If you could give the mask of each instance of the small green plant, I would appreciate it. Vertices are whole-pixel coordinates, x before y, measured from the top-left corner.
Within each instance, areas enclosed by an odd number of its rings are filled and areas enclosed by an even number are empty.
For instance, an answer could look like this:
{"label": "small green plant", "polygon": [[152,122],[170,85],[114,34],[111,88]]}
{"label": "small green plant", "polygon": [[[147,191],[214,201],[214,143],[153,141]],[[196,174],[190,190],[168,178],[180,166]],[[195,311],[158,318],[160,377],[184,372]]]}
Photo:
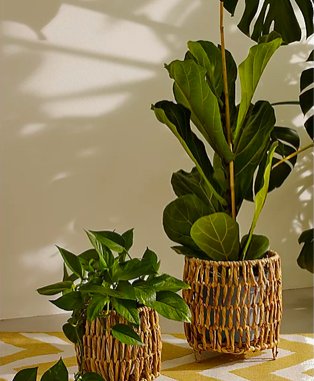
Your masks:
{"label": "small green plant", "polygon": [[133,228],[121,234],[114,231],[86,231],[87,235],[93,247],[78,255],[72,253],[62,248],[57,247],[64,261],[64,276],[61,282],[42,287],[37,290],[41,295],[53,295],[63,293],[58,299],[50,301],[56,306],[67,311],[72,311],[71,317],[63,327],[64,333],[69,340],[76,344],[81,345],[85,320],[91,321],[98,317],[106,317],[113,309],[129,323],[127,324],[117,324],[112,329],[112,335],[125,344],[138,345],[142,344],[140,337],[134,330],[140,323],[138,308],[142,306],[150,307],[166,318],[181,321],[189,321],[190,313],[187,305],[176,292],[189,287],[186,283],[167,274],[158,275],[160,263],[155,253],[147,247],[141,258],[131,258],[129,251],[133,244]]}
{"label": "small green plant", "polygon": [[[68,372],[66,366],[61,358],[57,363],[47,370],[42,376],[40,380],[43,381],[69,381],[68,375],[69,377]],[[30,368],[21,370],[17,373],[13,379],[13,381],[36,381],[37,377],[38,367]],[[83,375],[78,375],[80,374],[75,375],[75,381],[105,381],[99,374],[92,372],[88,372]]]}

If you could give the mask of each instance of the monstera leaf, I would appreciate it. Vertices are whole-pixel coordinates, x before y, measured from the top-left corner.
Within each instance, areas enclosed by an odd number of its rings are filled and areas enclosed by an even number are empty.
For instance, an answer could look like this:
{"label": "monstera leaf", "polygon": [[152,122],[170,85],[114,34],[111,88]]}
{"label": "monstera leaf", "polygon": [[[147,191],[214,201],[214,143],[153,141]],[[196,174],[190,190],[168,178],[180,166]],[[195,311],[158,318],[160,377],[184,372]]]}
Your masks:
{"label": "monstera leaf", "polygon": [[[296,16],[299,12],[303,17],[302,24],[305,22],[307,38],[313,33],[313,0],[295,0],[298,9],[294,10],[294,5],[291,0],[245,0],[245,8],[242,17],[238,26],[240,30],[254,40],[257,41],[259,37],[269,33],[273,30],[280,34],[286,44],[301,40],[301,25]],[[240,0],[224,0],[224,7],[233,15]],[[250,27],[254,24],[253,28]]]}
{"label": "monstera leaf", "polygon": [[301,93],[299,98],[300,100],[300,105],[303,113],[306,117],[305,126],[307,132],[311,139],[314,139],[314,116],[313,111],[310,116],[308,113],[313,107],[314,91],[314,51],[313,49],[306,62],[312,62],[312,67],[309,68],[303,71],[301,75],[300,85],[300,89]]}

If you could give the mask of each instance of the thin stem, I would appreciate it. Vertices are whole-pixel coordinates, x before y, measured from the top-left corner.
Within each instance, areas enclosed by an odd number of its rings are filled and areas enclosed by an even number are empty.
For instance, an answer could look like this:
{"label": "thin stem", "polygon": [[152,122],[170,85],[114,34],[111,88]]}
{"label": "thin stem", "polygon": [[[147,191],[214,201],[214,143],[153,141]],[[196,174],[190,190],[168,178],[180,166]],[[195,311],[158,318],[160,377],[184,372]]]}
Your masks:
{"label": "thin stem", "polygon": [[296,156],[302,152],[310,148],[314,147],[314,143],[310,143],[309,145],[302,147],[296,151],[289,155],[285,157],[276,163],[272,168],[273,169],[280,165],[281,164],[287,161]]}
{"label": "thin stem", "polygon": [[[225,49],[224,28],[224,2],[220,0],[220,33],[221,47],[222,61],[223,81],[225,101],[225,121],[227,136],[227,142],[232,153],[233,147],[231,127],[230,120],[230,113],[229,96],[228,83],[227,70]],[[235,189],[234,178],[234,161],[229,161],[229,181],[230,189],[231,207],[231,211],[233,219],[236,219]]]}
{"label": "thin stem", "polygon": [[272,106],[283,105],[298,105],[301,103],[298,101],[280,101],[282,102],[277,102],[271,103]]}

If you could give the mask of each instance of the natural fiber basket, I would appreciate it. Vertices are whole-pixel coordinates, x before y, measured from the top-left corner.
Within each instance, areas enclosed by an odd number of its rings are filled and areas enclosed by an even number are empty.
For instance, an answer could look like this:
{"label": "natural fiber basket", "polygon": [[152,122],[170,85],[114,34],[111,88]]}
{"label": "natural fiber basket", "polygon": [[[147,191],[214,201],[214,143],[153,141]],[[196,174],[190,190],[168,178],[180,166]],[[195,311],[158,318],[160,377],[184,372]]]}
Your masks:
{"label": "natural fiber basket", "polygon": [[185,334],[188,342],[193,349],[198,352],[207,351],[213,351],[236,354],[240,354],[250,351],[273,349],[273,356],[276,357],[282,311],[282,289],[280,256],[273,252],[269,252],[267,258],[256,260],[234,261],[211,261],[185,257],[184,279],[192,288],[183,291],[183,296],[190,308],[192,316],[191,323],[185,323]]}
{"label": "natural fiber basket", "polygon": [[105,318],[98,318],[91,322],[86,322],[85,329],[85,333],[83,337],[83,355],[81,352],[80,347],[76,344],[76,352],[79,369],[86,371],[96,372],[102,376],[105,380],[112,381],[150,381],[159,376],[161,363],[161,349],[162,345],[158,315],[155,310],[145,307],[139,308],[140,322],[140,326],[137,332],[145,345],[140,346],[123,344],[112,336],[111,329],[116,323],[125,324],[126,320],[113,311]]}

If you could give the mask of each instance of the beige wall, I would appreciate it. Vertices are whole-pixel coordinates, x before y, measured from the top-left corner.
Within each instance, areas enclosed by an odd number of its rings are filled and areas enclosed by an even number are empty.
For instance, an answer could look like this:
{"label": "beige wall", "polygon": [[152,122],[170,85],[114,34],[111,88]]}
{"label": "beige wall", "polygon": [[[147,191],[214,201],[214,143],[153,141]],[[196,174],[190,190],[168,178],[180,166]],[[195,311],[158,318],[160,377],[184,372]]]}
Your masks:
{"label": "beige wall", "polygon": [[[0,318],[8,318],[59,313],[45,298],[36,294],[35,288],[60,280],[61,262],[54,245],[62,245],[74,251],[80,251],[89,246],[82,229],[116,229],[120,231],[135,227],[135,255],[141,255],[147,245],[160,254],[163,270],[181,278],[183,258],[171,253],[171,243],[164,234],[161,223],[163,207],[173,198],[170,182],[171,173],[179,168],[191,169],[191,164],[170,132],[156,121],[149,104],[171,96],[171,83],[162,64],[184,55],[186,41],[190,39],[210,39],[218,43],[217,5],[213,1],[163,0],[96,0],[92,1],[24,0],[2,0],[1,93],[1,145],[0,230],[1,234],[0,291]],[[273,246],[283,257],[284,288],[306,287],[312,285],[312,276],[296,266],[299,249],[297,238],[301,230],[308,227],[312,220],[312,156],[306,154],[285,186],[270,196],[257,230],[270,236]],[[311,47],[304,44],[282,48],[269,66],[258,92],[258,97],[272,101],[297,98],[299,68]],[[247,38],[237,32],[234,23],[227,16],[226,29],[227,46],[233,46],[234,57],[239,62],[244,58],[250,42]],[[297,108],[281,107],[277,124],[301,126],[302,118]],[[239,218],[247,229],[253,212],[251,205],[246,205]]]}

